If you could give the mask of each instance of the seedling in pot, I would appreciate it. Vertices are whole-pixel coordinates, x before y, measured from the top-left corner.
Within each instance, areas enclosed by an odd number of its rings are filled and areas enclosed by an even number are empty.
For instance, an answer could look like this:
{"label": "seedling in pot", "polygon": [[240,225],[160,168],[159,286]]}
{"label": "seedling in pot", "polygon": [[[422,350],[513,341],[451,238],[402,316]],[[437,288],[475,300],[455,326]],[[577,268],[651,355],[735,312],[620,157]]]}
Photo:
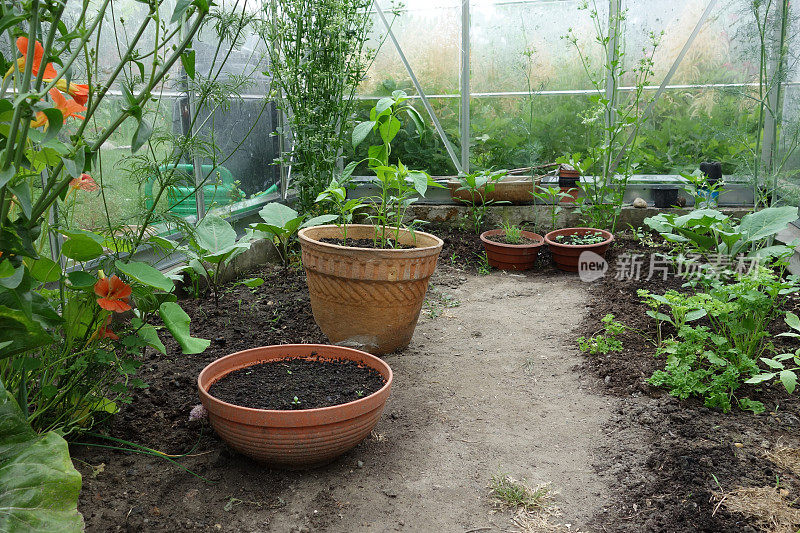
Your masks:
{"label": "seedling in pot", "polygon": [[522,237],[520,228],[516,226],[509,223],[504,223],[502,227],[505,233],[505,239],[506,243],[511,244],[520,244],[522,241]]}
{"label": "seedling in pot", "polygon": [[300,399],[296,396],[295,395],[291,403],[294,409],[295,408],[299,408],[302,403]]}
{"label": "seedling in pot", "polygon": [[367,206],[362,198],[347,199],[347,190],[352,173],[358,163],[352,161],[345,169],[342,175],[339,179],[334,178],[325,190],[324,190],[316,197],[316,202],[321,203],[332,203],[338,215],[338,219],[336,223],[342,230],[342,241],[345,242],[347,238],[347,224],[352,223],[356,212]]}
{"label": "seedling in pot", "polygon": [[598,244],[606,240],[606,238],[602,232],[590,232],[582,235],[581,234],[559,235],[555,237],[555,241],[561,244],[570,245],[591,245]]}

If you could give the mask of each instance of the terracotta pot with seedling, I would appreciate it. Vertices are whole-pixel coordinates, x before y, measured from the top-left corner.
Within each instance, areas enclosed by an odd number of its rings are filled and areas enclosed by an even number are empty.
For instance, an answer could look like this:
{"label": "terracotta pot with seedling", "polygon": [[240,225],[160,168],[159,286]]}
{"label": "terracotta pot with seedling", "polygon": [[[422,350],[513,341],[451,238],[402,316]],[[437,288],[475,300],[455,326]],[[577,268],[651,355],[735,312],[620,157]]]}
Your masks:
{"label": "terracotta pot with seedling", "polygon": [[365,439],[376,425],[382,413],[392,385],[392,371],[384,361],[367,353],[349,348],[326,345],[275,345],[246,350],[220,358],[205,367],[198,377],[199,395],[211,425],[217,433],[232,449],[265,464],[287,468],[308,468],[328,463]]}
{"label": "terracotta pot with seedling", "polygon": [[484,245],[489,264],[497,269],[521,271],[533,268],[539,255],[539,251],[544,243],[543,237],[535,233],[522,230],[514,225],[504,224],[502,229],[498,229],[487,231],[481,234],[480,238]]}
{"label": "terracotta pot with seedling", "polygon": [[343,175],[318,196],[317,201],[332,204],[340,214],[337,224],[301,229],[298,234],[314,318],[330,342],[363,350],[376,355],[390,353],[406,347],[410,343],[426,293],[429,279],[435,268],[444,241],[433,235],[415,230],[413,221],[409,226],[404,223],[405,214],[409,206],[431,186],[439,186],[426,172],[408,169],[400,162],[390,165],[391,143],[402,125],[398,117],[402,113],[410,116],[420,130],[423,121],[402,91],[395,91],[392,96],[379,100],[371,113],[372,120],[358,124],[353,131],[353,145],[357,146],[373,131],[381,137],[382,145],[370,146],[367,162],[376,175],[374,182],[381,192],[371,201],[369,218],[374,225],[350,224],[353,212],[365,206],[362,200],[346,199],[346,184],[352,172],[361,161],[348,163]]}
{"label": "terracotta pot with seedling", "polygon": [[579,259],[581,254],[588,251],[603,257],[614,239],[613,234],[604,230],[585,227],[567,228],[552,231],[546,234],[544,239],[548,246],[556,266],[560,269],[566,271],[577,272],[579,267]]}

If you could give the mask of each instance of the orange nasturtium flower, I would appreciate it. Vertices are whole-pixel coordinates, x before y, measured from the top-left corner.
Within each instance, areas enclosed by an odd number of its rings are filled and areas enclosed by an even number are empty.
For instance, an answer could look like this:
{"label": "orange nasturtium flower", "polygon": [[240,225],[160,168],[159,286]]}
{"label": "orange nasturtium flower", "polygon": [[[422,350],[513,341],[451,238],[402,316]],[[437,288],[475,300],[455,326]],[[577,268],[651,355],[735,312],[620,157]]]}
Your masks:
{"label": "orange nasturtium flower", "polygon": [[[17,65],[20,71],[24,70],[27,59],[27,52],[29,41],[27,37],[22,36],[17,38],[16,43],[18,50],[22,56],[17,61]],[[36,40],[32,70],[33,76],[38,76],[40,71],[44,53],[44,49],[40,42]],[[43,78],[55,78],[57,73],[51,63],[47,63],[44,68]],[[13,70],[13,66],[6,75],[7,76]]]}
{"label": "orange nasturtium flower", "polygon": [[113,332],[110,328],[106,326],[101,326],[97,331],[97,339],[103,339],[107,338],[113,340],[119,340],[119,336]]}
{"label": "orange nasturtium flower", "polygon": [[[54,88],[48,91],[56,107],[62,114],[65,124],[69,117],[74,117],[82,120],[85,118],[77,113],[87,110],[84,106],[72,99],[67,100],[58,89]],[[38,112],[35,119],[31,123],[32,128],[43,126],[47,127],[49,122],[47,117],[44,112]]]}
{"label": "orange nasturtium flower", "polygon": [[[56,88],[63,92],[67,93],[79,104],[83,106],[87,103],[88,99],[89,88],[88,85],[84,84],[67,83],[67,81],[63,79],[59,79],[56,83]],[[48,82],[51,80],[46,80],[44,81]]]}
{"label": "orange nasturtium flower", "polygon": [[98,184],[95,181],[89,174],[83,173],[79,178],[72,179],[69,186],[73,189],[80,189],[86,191],[93,192],[98,190],[99,188]]}
{"label": "orange nasturtium flower", "polygon": [[94,292],[98,297],[97,302],[101,308],[106,310],[120,313],[130,310],[129,299],[132,292],[131,287],[123,282],[119,277],[113,274],[110,278],[104,277],[98,280],[94,287]]}
{"label": "orange nasturtium flower", "polygon": [[115,333],[113,331],[109,326],[111,323],[111,316],[108,316],[105,321],[93,334],[91,338],[94,339],[104,339],[119,340],[119,336]]}

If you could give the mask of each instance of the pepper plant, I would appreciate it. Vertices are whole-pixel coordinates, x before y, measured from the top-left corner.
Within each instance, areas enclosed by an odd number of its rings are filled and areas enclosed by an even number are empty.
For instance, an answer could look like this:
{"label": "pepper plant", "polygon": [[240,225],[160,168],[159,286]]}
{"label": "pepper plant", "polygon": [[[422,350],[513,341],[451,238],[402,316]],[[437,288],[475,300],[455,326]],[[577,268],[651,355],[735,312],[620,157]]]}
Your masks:
{"label": "pepper plant", "polygon": [[[391,97],[382,97],[370,111],[370,120],[356,124],[352,134],[352,143],[355,148],[372,132],[377,133],[381,143],[369,146],[367,162],[371,170],[377,174],[373,182],[379,187],[379,194],[373,198],[375,213],[371,215],[377,226],[376,241],[380,241],[382,248],[392,247],[398,242],[400,231],[403,227],[413,228],[415,221],[408,226],[404,226],[404,220],[407,209],[420,196],[424,197],[428,187],[444,187],[432,179],[426,171],[408,169],[399,159],[397,164],[390,164],[391,148],[392,142],[402,127],[400,116],[407,115],[414,123],[419,134],[424,131],[423,119],[410,103],[407,93],[398,90],[393,92]],[[393,233],[393,237],[387,232],[387,228]]]}

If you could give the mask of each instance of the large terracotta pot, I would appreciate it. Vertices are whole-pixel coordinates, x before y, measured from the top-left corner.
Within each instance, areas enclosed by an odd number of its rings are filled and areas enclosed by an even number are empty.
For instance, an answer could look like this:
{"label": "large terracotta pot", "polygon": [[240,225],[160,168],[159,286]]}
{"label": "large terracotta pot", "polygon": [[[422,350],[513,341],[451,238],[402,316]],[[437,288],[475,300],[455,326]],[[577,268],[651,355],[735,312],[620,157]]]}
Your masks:
{"label": "large terracotta pot", "polygon": [[[379,420],[390,392],[393,376],[390,367],[383,361],[367,353],[348,348],[328,345],[299,344],[260,347],[239,352],[220,358],[205,367],[198,377],[198,387],[201,401],[208,413],[209,420],[216,433],[233,449],[253,459],[270,465],[292,468],[305,468],[327,463],[355,446],[368,436]],[[266,361],[288,358],[306,358],[345,359],[358,362],[376,370],[385,378],[386,383],[379,391],[355,401],[330,407],[300,410],[268,410],[243,407],[224,402],[208,394],[209,387],[230,372]]]}
{"label": "large terracotta pot", "polygon": [[[521,205],[534,203],[533,193],[537,185],[541,184],[541,177],[508,175],[502,178],[496,182],[493,190],[487,193],[482,187],[481,190],[485,201],[498,201],[507,202],[514,205]],[[464,202],[470,202],[471,198],[469,192],[465,190],[458,191],[460,184],[457,180],[451,179],[446,183],[454,200],[460,200]]]}
{"label": "large terracotta pot", "polygon": [[[418,231],[400,230],[399,243],[416,246],[411,249],[377,249],[350,247],[320,242],[325,238],[342,239],[342,229],[334,225],[308,227],[299,232],[303,265],[306,271],[312,309],[315,320],[331,343],[360,349],[377,355],[390,353],[405,347],[410,343],[426,293],[430,276],[434,272],[443,241],[433,235]],[[375,225],[347,225],[347,237],[355,239],[372,239],[375,234]]]}
{"label": "large terracotta pot", "polygon": [[506,230],[500,229],[485,231],[479,236],[485,248],[489,265],[502,270],[527,270],[533,268],[538,257],[539,251],[545,242],[542,236],[532,232],[520,231],[520,235],[536,242],[528,244],[508,244],[491,240],[491,236],[504,236]]}
{"label": "large terracotta pot", "polygon": [[[546,234],[544,238],[549,248],[555,264],[559,269],[566,271],[577,272],[579,264],[579,258],[582,252],[590,251],[604,258],[607,249],[614,240],[613,234],[607,231],[593,228],[583,227],[577,228],[566,228],[552,231]],[[596,244],[584,245],[572,245],[559,243],[554,239],[560,235],[570,235],[574,234],[583,235],[598,232],[602,233],[606,240]]]}

